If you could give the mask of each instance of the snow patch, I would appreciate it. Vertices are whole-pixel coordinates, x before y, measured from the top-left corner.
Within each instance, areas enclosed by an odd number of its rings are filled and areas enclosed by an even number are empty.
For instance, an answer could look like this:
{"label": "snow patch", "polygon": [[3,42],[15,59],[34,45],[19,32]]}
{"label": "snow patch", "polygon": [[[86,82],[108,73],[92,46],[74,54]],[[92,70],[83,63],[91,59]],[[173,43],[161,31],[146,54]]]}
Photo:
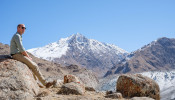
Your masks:
{"label": "snow patch", "polygon": [[59,58],[63,55],[66,55],[67,50],[69,49],[67,39],[69,38],[63,38],[65,39],[61,39],[57,42],[52,43],[43,47],[35,48],[27,50],[27,51],[31,53],[37,57],[48,60],[53,60],[55,58]]}

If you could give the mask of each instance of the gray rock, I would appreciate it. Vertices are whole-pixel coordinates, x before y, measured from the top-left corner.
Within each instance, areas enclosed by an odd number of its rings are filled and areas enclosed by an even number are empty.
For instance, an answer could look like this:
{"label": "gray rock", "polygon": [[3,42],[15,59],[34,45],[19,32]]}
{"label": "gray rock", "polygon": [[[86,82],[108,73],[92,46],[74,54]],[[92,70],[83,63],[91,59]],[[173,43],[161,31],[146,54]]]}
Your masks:
{"label": "gray rock", "polygon": [[82,95],[85,93],[85,89],[84,85],[79,83],[73,82],[69,83],[64,84],[58,92],[58,94],[63,94],[70,95],[68,94]]}
{"label": "gray rock", "polygon": [[97,91],[92,87],[90,87],[86,86],[85,89],[87,91]]}
{"label": "gray rock", "polygon": [[108,98],[117,99],[122,99],[123,98],[121,93],[110,93],[112,94],[108,94],[104,97]]}
{"label": "gray rock", "polygon": [[9,59],[5,59],[7,60],[0,60],[0,93],[0,100],[13,100],[11,99],[20,100],[29,100],[33,99],[33,96],[37,94],[39,90],[37,83],[33,77],[33,75],[29,68],[24,64],[15,60]]}
{"label": "gray rock", "polygon": [[146,97],[134,97],[129,100],[156,100],[151,98]]}

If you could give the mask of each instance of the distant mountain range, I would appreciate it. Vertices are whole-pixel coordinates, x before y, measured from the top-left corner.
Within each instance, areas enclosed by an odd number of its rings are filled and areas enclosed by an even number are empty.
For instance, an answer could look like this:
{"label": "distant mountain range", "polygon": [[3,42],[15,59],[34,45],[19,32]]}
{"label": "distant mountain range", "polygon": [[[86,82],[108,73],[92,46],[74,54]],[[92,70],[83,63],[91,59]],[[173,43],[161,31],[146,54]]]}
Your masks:
{"label": "distant mountain range", "polygon": [[59,63],[62,65],[66,65],[75,64],[86,68],[92,70],[101,76],[105,74],[107,70],[108,70],[113,67],[121,60],[127,56],[128,52],[114,45],[103,43],[93,39],[89,39],[82,35],[82,34],[76,33],[78,34],[73,34],[72,36],[65,38],[63,38],[58,41],[47,45],[43,47],[35,48],[27,51],[40,58],[41,58]]}
{"label": "distant mountain range", "polygon": [[166,71],[175,70],[175,39],[172,39],[164,37],[162,38],[157,39],[159,40],[154,41],[138,50],[129,54],[126,58],[121,61],[115,66],[110,69],[105,75],[105,77],[113,74],[130,73],[134,73],[150,71]]}

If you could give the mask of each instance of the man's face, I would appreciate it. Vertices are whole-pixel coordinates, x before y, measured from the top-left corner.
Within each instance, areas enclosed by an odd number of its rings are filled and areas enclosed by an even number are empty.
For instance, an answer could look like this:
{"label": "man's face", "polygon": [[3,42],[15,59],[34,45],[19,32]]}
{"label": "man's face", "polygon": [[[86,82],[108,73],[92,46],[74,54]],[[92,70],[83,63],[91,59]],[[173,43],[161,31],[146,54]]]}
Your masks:
{"label": "man's face", "polygon": [[18,27],[18,32],[22,35],[24,33],[26,28],[25,29],[25,25],[22,25]]}

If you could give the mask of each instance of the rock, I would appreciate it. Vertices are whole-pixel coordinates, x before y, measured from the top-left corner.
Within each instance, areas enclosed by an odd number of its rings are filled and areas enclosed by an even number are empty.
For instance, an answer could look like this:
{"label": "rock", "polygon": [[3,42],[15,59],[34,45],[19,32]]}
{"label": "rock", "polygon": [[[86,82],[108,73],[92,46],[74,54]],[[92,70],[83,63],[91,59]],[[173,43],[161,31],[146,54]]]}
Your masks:
{"label": "rock", "polygon": [[95,73],[92,72],[92,71],[84,69],[82,69],[78,72],[80,73],[71,73],[74,75],[78,77],[80,81],[84,83],[87,87],[93,87],[94,89],[99,85],[99,81],[97,77],[96,78]]}
{"label": "rock", "polygon": [[42,98],[38,97],[40,98],[36,98],[36,100],[42,100]]}
{"label": "rock", "polygon": [[110,93],[112,94],[108,93],[110,94],[106,93],[108,94],[104,97],[108,98],[117,99],[122,99],[123,98],[121,93]]}
{"label": "rock", "polygon": [[148,97],[152,98],[156,100],[160,100],[160,90],[158,84],[153,80],[147,77],[143,76],[139,74],[135,75],[129,74],[125,74],[120,76],[119,77],[117,81],[117,85],[116,88],[117,92],[118,92],[122,93],[123,97],[131,98],[132,97]]}
{"label": "rock", "polygon": [[70,94],[83,95],[85,92],[85,86],[76,76],[72,75],[65,75],[64,78],[64,82],[65,86],[64,84],[61,89],[58,93],[65,94]]}
{"label": "rock", "polygon": [[43,91],[36,96],[39,97],[44,97],[49,95],[50,93],[50,91],[48,90],[44,90],[46,91]]}
{"label": "rock", "polygon": [[70,82],[72,83],[67,83],[62,86],[58,93],[59,94],[63,94],[70,95],[68,94],[82,95],[85,93],[85,89],[84,85],[76,82]]}
{"label": "rock", "polygon": [[79,79],[75,76],[73,75],[65,75],[64,78],[64,85],[66,83],[75,82],[80,83]]}
{"label": "rock", "polygon": [[134,97],[128,100],[156,100],[151,98],[146,97]]}
{"label": "rock", "polygon": [[13,100],[11,99],[20,100],[32,100],[34,96],[38,94],[39,88],[36,81],[35,80],[32,73],[28,67],[24,64],[18,61],[11,59],[7,59],[5,60],[0,60],[0,100]]}
{"label": "rock", "polygon": [[87,86],[86,85],[85,90],[90,91],[96,91],[93,87],[89,87]]}
{"label": "rock", "polygon": [[106,91],[106,95],[113,94],[115,92],[111,91]]}
{"label": "rock", "polygon": [[55,88],[61,87],[63,84],[63,80],[55,80],[57,81],[53,81],[55,82],[53,86]]}

